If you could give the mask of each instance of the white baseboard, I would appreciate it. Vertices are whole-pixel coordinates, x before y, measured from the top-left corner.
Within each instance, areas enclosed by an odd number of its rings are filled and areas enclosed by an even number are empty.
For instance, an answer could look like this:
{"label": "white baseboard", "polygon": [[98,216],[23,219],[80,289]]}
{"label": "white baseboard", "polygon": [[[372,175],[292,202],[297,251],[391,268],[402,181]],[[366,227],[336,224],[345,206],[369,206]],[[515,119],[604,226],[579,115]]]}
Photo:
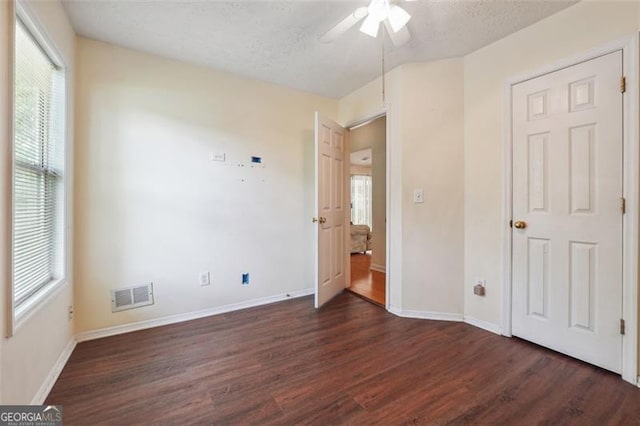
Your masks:
{"label": "white baseboard", "polygon": [[386,267],[382,265],[375,264],[371,264],[370,266],[370,270],[376,271],[379,272],[386,273]]}
{"label": "white baseboard", "polygon": [[498,325],[482,320],[480,320],[470,316],[464,316],[464,322],[474,326],[488,331],[502,336],[502,329]]}
{"label": "white baseboard", "polygon": [[73,335],[56,361],[52,369],[31,401],[31,405],[42,405],[46,399],[66,364],[74,349],[77,342]]}
{"label": "white baseboard", "polygon": [[401,316],[401,314],[402,310],[400,308],[393,306],[390,304],[387,309],[387,311],[397,316]]}
{"label": "white baseboard", "polygon": [[465,316],[461,314],[425,311],[409,310],[403,310],[399,308],[390,306],[387,310],[395,315],[406,318],[426,319],[430,320],[449,321],[464,322],[468,324],[496,334],[501,335],[502,331],[498,325],[485,321],[474,318],[469,316]]}
{"label": "white baseboard", "polygon": [[178,323],[224,313],[273,303],[304,296],[314,294],[315,290],[312,288],[277,295],[260,298],[203,310],[142,321],[110,327],[78,333],[75,339],[80,342],[132,332],[160,326]]}
{"label": "white baseboard", "polygon": [[406,318],[425,319],[429,320],[452,321],[463,322],[463,315],[454,313],[435,312],[429,311],[405,310],[394,308],[390,308],[389,311],[398,316]]}

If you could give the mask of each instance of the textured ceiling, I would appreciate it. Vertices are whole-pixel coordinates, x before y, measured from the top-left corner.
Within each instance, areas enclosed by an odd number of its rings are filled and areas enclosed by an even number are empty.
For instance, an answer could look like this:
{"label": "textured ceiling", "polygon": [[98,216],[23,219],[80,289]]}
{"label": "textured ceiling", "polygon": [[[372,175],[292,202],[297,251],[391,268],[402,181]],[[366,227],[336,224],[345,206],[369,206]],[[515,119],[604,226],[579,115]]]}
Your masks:
{"label": "textured ceiling", "polygon": [[[321,44],[317,38],[358,7],[366,5],[369,1],[341,1],[275,0],[271,1],[109,0],[63,0],[63,4],[77,33],[86,37],[179,60],[208,66],[241,75],[335,98],[342,97],[381,75],[381,39],[374,39],[352,28],[332,44]],[[394,47],[387,42],[385,46],[386,70],[404,63],[462,56],[518,30],[571,5],[575,1],[471,0],[422,0],[408,2],[398,1],[413,17],[407,26],[413,38],[404,46]]]}

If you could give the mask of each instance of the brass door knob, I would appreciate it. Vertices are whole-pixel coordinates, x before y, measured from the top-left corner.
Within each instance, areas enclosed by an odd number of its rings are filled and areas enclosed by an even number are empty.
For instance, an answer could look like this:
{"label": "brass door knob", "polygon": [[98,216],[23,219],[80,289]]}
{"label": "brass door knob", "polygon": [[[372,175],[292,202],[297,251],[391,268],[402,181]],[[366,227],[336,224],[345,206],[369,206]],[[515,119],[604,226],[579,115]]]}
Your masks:
{"label": "brass door knob", "polygon": [[326,218],[324,217],[320,217],[319,219],[319,223],[322,224],[326,223]]}
{"label": "brass door knob", "polygon": [[517,229],[525,229],[527,225],[526,222],[522,221],[518,221],[514,222],[514,227]]}

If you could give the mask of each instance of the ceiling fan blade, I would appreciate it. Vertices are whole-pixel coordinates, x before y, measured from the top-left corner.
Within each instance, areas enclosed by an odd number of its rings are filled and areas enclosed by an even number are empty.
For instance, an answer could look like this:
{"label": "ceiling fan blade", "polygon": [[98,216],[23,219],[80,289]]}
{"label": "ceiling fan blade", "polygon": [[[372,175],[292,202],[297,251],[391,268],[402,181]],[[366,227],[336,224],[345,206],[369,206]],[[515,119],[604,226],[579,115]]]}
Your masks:
{"label": "ceiling fan blade", "polygon": [[351,14],[346,17],[335,26],[320,37],[319,41],[323,43],[331,43],[338,37],[355,25],[367,15],[369,10],[364,6],[357,9]]}
{"label": "ceiling fan blade", "polygon": [[385,19],[384,24],[390,39],[394,45],[398,47],[403,45],[410,40],[410,34],[406,26],[404,26],[397,31],[394,32],[388,19]]}
{"label": "ceiling fan blade", "polygon": [[396,32],[406,25],[411,18],[411,15],[406,12],[403,8],[394,4],[390,9],[387,19],[390,25],[394,32]]}
{"label": "ceiling fan blade", "polygon": [[371,15],[369,15],[364,21],[361,27],[360,26],[360,31],[372,37],[376,38],[379,31],[380,22]]}

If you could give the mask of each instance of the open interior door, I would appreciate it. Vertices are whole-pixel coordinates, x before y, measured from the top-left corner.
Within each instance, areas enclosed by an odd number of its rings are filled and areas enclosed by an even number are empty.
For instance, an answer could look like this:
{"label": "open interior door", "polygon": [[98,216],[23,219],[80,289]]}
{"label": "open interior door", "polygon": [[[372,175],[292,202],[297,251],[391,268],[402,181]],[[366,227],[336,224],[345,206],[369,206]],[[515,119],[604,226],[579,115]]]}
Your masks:
{"label": "open interior door", "polygon": [[348,132],[336,123],[315,112],[315,118],[316,206],[315,212],[317,216],[312,219],[317,224],[316,243],[317,250],[315,258],[316,273],[315,278],[315,308],[320,307],[340,292],[348,285],[349,269],[349,252],[347,248],[349,232],[349,196],[348,187],[349,183]]}

